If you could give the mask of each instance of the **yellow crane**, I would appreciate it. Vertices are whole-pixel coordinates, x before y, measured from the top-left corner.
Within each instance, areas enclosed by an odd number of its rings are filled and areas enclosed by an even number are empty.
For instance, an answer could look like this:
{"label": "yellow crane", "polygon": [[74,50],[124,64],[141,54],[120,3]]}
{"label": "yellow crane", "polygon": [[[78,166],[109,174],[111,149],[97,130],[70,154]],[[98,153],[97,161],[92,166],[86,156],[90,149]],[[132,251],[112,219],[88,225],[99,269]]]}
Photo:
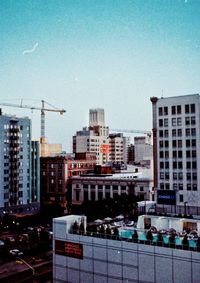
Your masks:
{"label": "yellow crane", "polygon": [[[46,111],[53,112],[57,112],[61,114],[61,115],[67,111],[63,109],[59,109],[54,106],[43,100],[41,100],[42,105],[41,107],[37,107],[29,105],[25,105],[22,103],[23,101],[21,100],[21,104],[5,103],[1,103],[0,101],[0,105],[8,107],[10,107],[25,108],[33,110],[40,110],[41,112],[41,142],[45,137],[45,113]],[[52,108],[47,108],[46,109],[45,104],[49,105]]]}

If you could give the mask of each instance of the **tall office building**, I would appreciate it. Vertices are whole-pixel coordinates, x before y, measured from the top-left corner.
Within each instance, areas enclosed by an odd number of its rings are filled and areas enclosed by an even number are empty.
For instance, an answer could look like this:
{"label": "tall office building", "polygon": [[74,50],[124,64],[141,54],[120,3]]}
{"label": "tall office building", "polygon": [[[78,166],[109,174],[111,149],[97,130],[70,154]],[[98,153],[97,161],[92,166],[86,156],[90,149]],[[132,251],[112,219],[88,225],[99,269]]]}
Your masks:
{"label": "tall office building", "polygon": [[[0,170],[1,179],[0,186],[0,213],[3,213],[3,211],[10,213],[18,213],[30,211],[37,210],[38,206],[38,193],[33,196],[32,193],[32,179],[31,148],[31,122],[29,118],[17,118],[16,116],[4,115],[0,114],[0,157],[1,161]],[[39,188],[35,188],[36,192]],[[36,206],[33,206],[35,202]]]}
{"label": "tall office building", "polygon": [[87,152],[96,153],[97,163],[97,164],[101,165],[106,163],[109,159],[109,152],[106,152],[106,145],[108,145],[109,141],[108,137],[109,133],[109,128],[105,125],[104,110],[99,108],[95,109],[90,109],[89,112],[89,127],[84,127],[81,131],[77,131],[75,136],[73,136],[73,153],[82,153]]}
{"label": "tall office building", "polygon": [[164,98],[151,97],[153,116],[153,143],[154,165],[154,174],[155,190],[171,190],[175,191],[176,201],[176,205],[180,208],[182,208],[181,212],[186,211],[186,204],[191,214],[195,213],[200,206],[200,141],[200,98],[199,94],[195,94],[191,95],[180,96]]}

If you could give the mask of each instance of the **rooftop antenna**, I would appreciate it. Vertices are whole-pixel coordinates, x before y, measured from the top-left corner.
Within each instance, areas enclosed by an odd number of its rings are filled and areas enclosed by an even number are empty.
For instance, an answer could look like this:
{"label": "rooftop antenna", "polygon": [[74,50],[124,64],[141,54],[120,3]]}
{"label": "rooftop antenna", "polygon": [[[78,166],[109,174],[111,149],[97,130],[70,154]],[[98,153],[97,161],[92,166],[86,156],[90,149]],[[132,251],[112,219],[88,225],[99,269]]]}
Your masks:
{"label": "rooftop antenna", "polygon": [[163,88],[161,91],[161,98],[163,98]]}

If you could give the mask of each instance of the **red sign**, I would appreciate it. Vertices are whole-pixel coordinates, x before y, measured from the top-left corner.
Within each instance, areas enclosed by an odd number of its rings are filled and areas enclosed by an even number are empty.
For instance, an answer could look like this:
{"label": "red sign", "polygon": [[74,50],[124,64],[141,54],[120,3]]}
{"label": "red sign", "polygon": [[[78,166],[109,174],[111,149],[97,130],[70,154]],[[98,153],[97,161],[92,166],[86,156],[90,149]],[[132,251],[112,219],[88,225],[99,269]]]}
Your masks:
{"label": "red sign", "polygon": [[110,151],[110,144],[102,144],[100,147],[100,152],[103,153],[109,153]]}
{"label": "red sign", "polygon": [[76,258],[83,259],[83,245],[78,243],[62,241],[58,240],[55,240],[55,254],[67,256]]}

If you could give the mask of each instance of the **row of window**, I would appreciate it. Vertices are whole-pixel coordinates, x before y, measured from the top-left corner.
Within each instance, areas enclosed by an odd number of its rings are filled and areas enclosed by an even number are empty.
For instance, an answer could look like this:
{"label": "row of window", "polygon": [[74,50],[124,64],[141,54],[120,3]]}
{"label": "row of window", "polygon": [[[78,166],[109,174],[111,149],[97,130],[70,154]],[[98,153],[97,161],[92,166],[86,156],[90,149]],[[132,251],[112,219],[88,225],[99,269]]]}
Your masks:
{"label": "row of window", "polygon": [[[188,161],[186,163],[186,169],[196,169],[197,165],[197,162],[195,161],[192,162]],[[173,169],[182,169],[183,167],[183,163],[182,161],[178,162],[175,161],[172,163]],[[169,169],[170,167],[170,165],[168,161],[164,161],[166,162],[160,162],[160,169]]]}
{"label": "row of window", "polygon": [[[196,123],[196,121],[195,116],[190,116],[192,117],[187,116],[186,118],[185,116],[185,125],[195,125]],[[180,117],[176,118],[172,118],[171,121],[171,126],[182,126],[182,118]],[[168,127],[169,125],[169,119],[167,118],[163,119],[159,119],[159,127]]]}
{"label": "row of window", "polygon": [[[195,173],[190,173],[190,172],[186,174],[186,180],[197,180],[197,173],[193,172]],[[173,172],[173,178],[171,179],[176,180],[183,180],[183,174],[182,172],[176,173],[178,172]],[[164,180],[168,180],[170,179],[170,175],[169,172],[160,172],[160,179],[162,180],[166,179]]]}
{"label": "row of window", "polygon": [[[189,190],[197,191],[197,186],[196,182],[195,184],[188,183],[186,186],[186,190],[191,191]],[[173,190],[183,190],[183,183],[173,183]],[[160,183],[160,189],[163,190],[165,189],[168,190],[170,189],[170,184],[168,183]]]}
{"label": "row of window", "polygon": [[[185,153],[185,157],[188,158],[196,158],[197,156],[197,151],[195,150],[186,150]],[[160,159],[166,158],[164,159],[169,159],[169,151],[160,151],[159,154]],[[172,154],[172,158],[182,158],[183,156],[182,151],[173,151]],[[178,152],[178,156],[177,154]]]}
{"label": "row of window", "polygon": [[[173,140],[171,141],[172,147],[177,147],[182,148],[182,140]],[[196,139],[191,139],[193,140],[186,140],[186,147],[196,147]],[[162,147],[168,148],[169,146],[169,140],[161,140],[159,143],[160,148],[164,148]]]}
{"label": "row of window", "polygon": [[[175,105],[171,106],[171,111],[171,115],[175,115],[178,114],[176,115],[182,114],[182,108],[186,108],[183,110],[185,110],[185,114],[191,113],[195,113],[195,104],[186,104],[184,107],[180,105]],[[158,108],[158,112],[159,116],[168,115],[169,113],[169,111],[170,107],[164,106],[166,107],[160,107]]]}
{"label": "row of window", "polygon": [[[185,135],[188,136],[196,136],[196,128],[186,128],[185,131]],[[179,137],[183,136],[182,135],[182,129],[172,129],[171,135],[174,137],[178,136]],[[169,137],[169,131],[167,130],[159,130],[159,137],[167,137],[165,138]]]}

